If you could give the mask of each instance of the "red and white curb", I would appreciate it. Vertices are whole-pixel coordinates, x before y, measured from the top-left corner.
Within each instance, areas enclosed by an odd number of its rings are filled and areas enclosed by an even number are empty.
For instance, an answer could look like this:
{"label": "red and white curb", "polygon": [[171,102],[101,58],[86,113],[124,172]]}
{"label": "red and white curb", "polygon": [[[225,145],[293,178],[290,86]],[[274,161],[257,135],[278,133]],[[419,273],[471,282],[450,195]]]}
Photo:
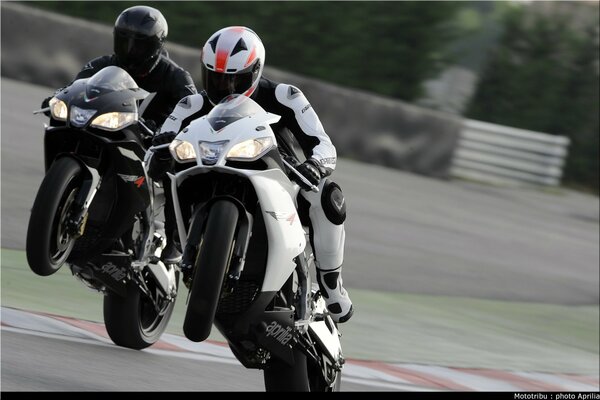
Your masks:
{"label": "red and white curb", "polygon": [[[343,381],[374,386],[389,390],[428,391],[507,391],[511,392],[532,391],[561,391],[598,392],[600,384],[598,376],[547,373],[527,371],[511,371],[484,369],[446,367],[438,366],[347,359],[343,372]],[[54,315],[24,311],[12,308],[2,307],[0,317],[3,330],[101,345],[113,345],[103,324]],[[239,364],[226,343],[217,342],[208,340],[201,343],[192,342],[184,337],[165,333],[159,342],[144,351],[162,355],[230,364]]]}

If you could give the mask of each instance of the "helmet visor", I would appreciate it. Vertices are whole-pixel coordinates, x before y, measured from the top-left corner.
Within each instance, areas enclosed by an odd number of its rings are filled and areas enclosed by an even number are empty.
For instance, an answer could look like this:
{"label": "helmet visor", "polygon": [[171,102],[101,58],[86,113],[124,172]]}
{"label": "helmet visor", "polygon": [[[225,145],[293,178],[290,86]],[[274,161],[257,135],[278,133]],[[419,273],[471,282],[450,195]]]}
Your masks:
{"label": "helmet visor", "polygon": [[114,51],[121,65],[130,71],[135,71],[159,53],[161,45],[160,41],[154,37],[141,36],[119,30],[115,30],[114,35]]}
{"label": "helmet visor", "polygon": [[253,72],[249,71],[235,74],[228,74],[212,71],[204,67],[202,76],[204,88],[209,98],[213,104],[219,103],[222,99],[231,94],[243,94],[249,89],[250,89],[253,83]]}

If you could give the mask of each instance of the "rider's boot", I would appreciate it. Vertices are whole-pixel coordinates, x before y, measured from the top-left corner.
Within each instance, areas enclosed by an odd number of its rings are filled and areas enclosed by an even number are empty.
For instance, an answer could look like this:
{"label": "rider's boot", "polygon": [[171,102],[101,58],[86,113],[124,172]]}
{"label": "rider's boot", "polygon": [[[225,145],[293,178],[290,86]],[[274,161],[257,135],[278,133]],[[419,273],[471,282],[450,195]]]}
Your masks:
{"label": "rider's boot", "polygon": [[[177,244],[173,238],[169,239],[167,239],[167,244],[165,248],[162,253],[162,261],[166,264],[176,264],[180,262],[182,258],[182,254],[177,247]],[[176,235],[171,235],[174,236]]]}
{"label": "rider's boot", "polygon": [[343,285],[341,273],[343,268],[341,266],[332,270],[323,270],[317,267],[317,279],[321,293],[326,303],[329,312],[332,318],[335,322],[342,323],[347,321],[353,316],[353,306],[348,294]]}

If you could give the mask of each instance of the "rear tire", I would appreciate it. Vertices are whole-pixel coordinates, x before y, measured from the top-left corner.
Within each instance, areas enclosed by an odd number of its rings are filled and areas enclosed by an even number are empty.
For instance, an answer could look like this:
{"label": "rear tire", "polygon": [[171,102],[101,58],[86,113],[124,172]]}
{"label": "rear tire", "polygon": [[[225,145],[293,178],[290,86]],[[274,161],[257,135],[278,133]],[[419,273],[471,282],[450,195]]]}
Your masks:
{"label": "rear tire", "polygon": [[278,358],[274,357],[269,361],[269,365],[264,371],[264,376],[265,390],[268,392],[309,392],[310,390],[306,356],[299,350],[294,347],[293,352],[295,363],[291,365]]}
{"label": "rear tire", "polygon": [[191,341],[198,342],[205,340],[210,333],[218,304],[225,274],[230,263],[235,232],[239,215],[236,205],[229,201],[218,201],[211,206],[201,246],[195,262],[191,289],[183,327],[185,336]]}
{"label": "rear tire", "polygon": [[104,299],[104,319],[107,331],[111,339],[116,345],[133,349],[140,350],[150,346],[159,340],[166,328],[174,308],[175,302],[173,301],[166,305],[160,314],[155,309],[153,304],[147,296],[141,292],[133,280],[127,283],[127,295],[123,297],[111,292],[107,293]]}
{"label": "rear tire", "polygon": [[64,157],[57,160],[53,163],[41,184],[32,208],[28,226],[26,244],[26,251],[28,263],[32,271],[38,275],[45,276],[51,275],[60,269],[72,251],[76,239],[69,235],[64,228],[69,213],[69,209],[80,187],[82,175],[82,168],[76,160],[68,157]]}
{"label": "rear tire", "polygon": [[269,366],[263,371],[264,375],[265,391],[270,392],[335,392],[340,391],[341,383],[341,371],[337,373],[336,378],[331,386],[327,385],[319,366],[313,363],[309,364],[305,354],[300,350],[294,347],[293,352],[295,362],[292,366],[274,356],[269,362]]}

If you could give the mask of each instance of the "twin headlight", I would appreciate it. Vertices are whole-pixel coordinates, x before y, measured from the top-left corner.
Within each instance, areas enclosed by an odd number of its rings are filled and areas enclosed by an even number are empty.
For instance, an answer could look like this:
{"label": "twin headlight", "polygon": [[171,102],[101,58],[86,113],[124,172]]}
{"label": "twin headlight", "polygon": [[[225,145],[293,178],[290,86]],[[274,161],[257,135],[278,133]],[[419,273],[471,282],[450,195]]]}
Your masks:
{"label": "twin headlight", "polygon": [[[89,126],[110,131],[117,131],[133,123],[138,120],[137,112],[111,112],[100,115],[93,119]],[[98,110],[90,109],[83,109],[72,105],[69,120],[75,126],[80,127],[86,125],[91,117],[95,115]],[[68,109],[66,104],[55,97],[49,101],[49,105],[52,116],[57,120],[66,121],[68,114]]]}
{"label": "twin headlight", "polygon": [[[252,161],[261,157],[273,147],[274,143],[272,137],[264,137],[262,138],[252,139],[239,143],[231,148],[225,157],[230,160],[247,161]],[[229,141],[221,141],[217,142],[199,142],[200,157],[204,165],[214,165],[219,159],[224,149]],[[197,155],[193,145],[189,142],[175,139],[169,147],[172,154],[175,159],[180,162],[188,162],[196,159]]]}

